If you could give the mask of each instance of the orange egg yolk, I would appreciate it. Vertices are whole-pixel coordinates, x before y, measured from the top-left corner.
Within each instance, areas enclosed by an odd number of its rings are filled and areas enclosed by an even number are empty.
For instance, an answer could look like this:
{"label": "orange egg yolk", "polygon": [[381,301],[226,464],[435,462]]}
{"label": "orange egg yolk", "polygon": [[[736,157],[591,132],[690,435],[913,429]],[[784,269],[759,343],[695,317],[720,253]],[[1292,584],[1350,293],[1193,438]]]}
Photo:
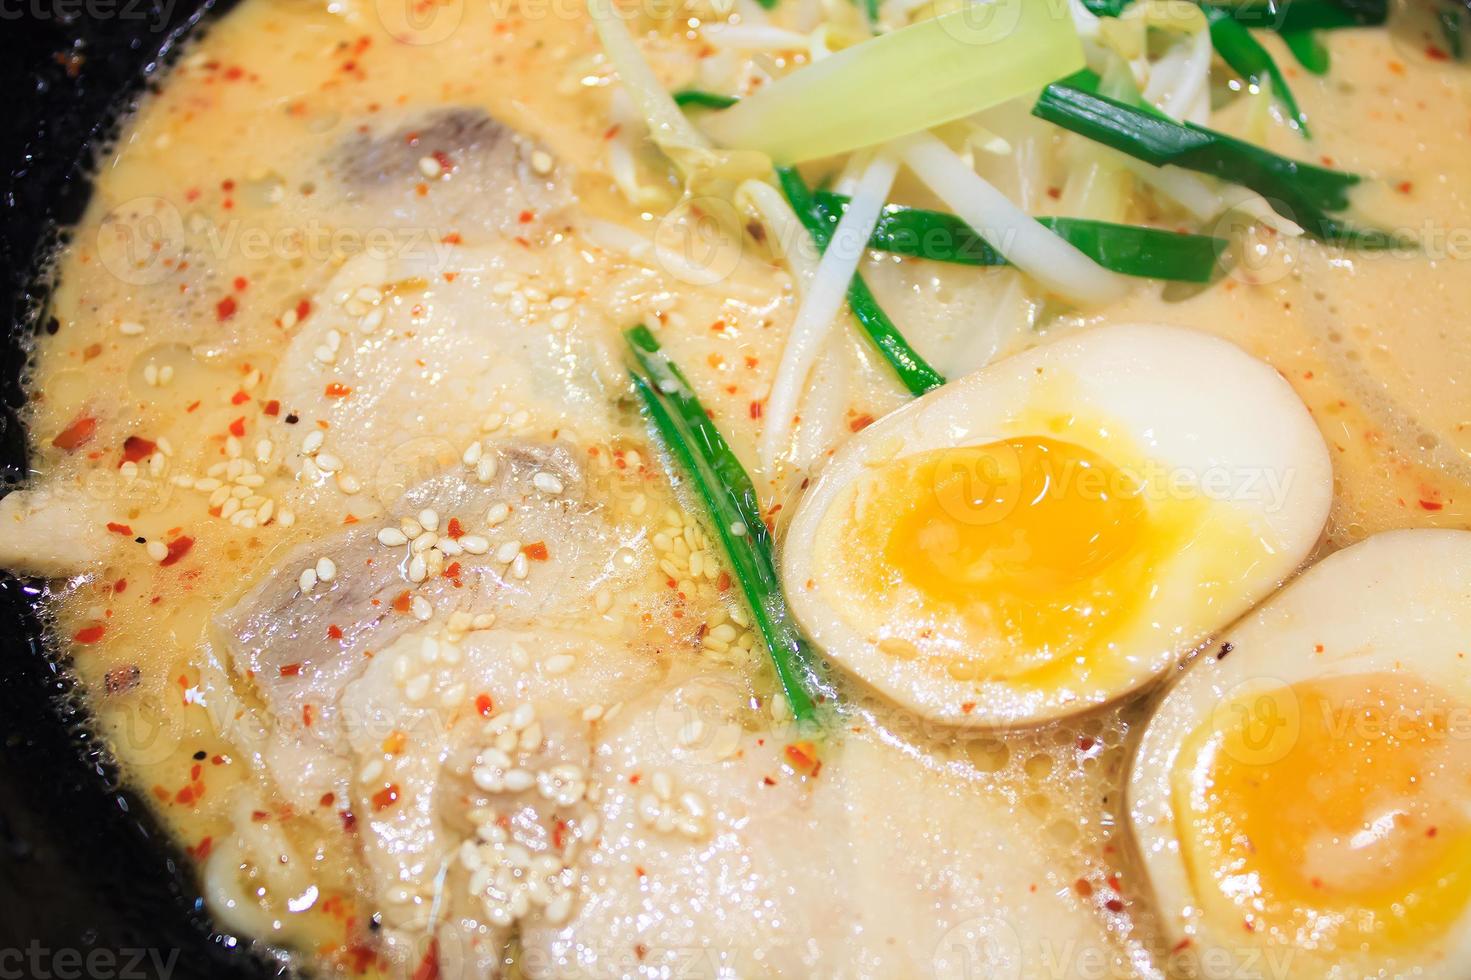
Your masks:
{"label": "orange egg yolk", "polygon": [[1471,709],[1434,688],[1399,675],[1375,674],[1315,679],[1225,703],[1188,741],[1173,774],[1173,802],[1188,873],[1208,921],[1260,933],[1300,947],[1333,950],[1401,948],[1433,940],[1464,914],[1471,899],[1471,823],[1465,803],[1471,784]]}
{"label": "orange egg yolk", "polygon": [[881,476],[865,509],[876,519],[861,523],[881,537],[881,560],[871,565],[875,590],[908,589],[932,617],[964,621],[992,653],[976,652],[952,661],[952,675],[1017,679],[1044,669],[1059,658],[1085,654],[1106,637],[1112,625],[1137,608],[1161,534],[1151,517],[1139,483],[1099,454],[1074,443],[1045,437],[1022,437],[982,445],[923,453],[891,464]]}

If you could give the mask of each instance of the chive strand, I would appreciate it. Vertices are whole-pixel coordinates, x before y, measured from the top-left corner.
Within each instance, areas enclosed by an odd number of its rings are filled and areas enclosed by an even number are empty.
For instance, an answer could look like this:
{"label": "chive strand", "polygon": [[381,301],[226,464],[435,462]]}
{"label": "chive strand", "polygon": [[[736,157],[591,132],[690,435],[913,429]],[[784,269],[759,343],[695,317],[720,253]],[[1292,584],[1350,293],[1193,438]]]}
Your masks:
{"label": "chive strand", "polygon": [[1208,22],[1213,47],[1230,68],[1251,84],[1260,85],[1264,82],[1270,83],[1273,97],[1286,109],[1293,125],[1306,137],[1310,137],[1307,121],[1283,74],[1271,55],[1245,26],[1233,19],[1228,11],[1202,3]]}

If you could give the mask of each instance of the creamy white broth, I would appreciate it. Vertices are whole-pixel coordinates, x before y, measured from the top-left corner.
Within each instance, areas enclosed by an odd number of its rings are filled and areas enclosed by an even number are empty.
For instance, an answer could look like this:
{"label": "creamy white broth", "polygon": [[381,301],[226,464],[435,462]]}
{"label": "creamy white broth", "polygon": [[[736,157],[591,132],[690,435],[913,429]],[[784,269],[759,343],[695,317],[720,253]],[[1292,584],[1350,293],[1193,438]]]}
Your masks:
{"label": "creamy white broth", "polygon": [[[589,730],[622,732],[587,762],[616,791],[691,679],[715,687],[719,709],[776,787],[771,803],[747,800],[757,830],[725,838],[730,855],[793,861],[769,887],[941,894],[931,920],[870,921],[853,972],[933,969],[952,922],[1015,914],[1026,938],[1057,925],[1058,949],[1026,951],[1028,968],[1160,977],[1184,968],[1159,929],[1124,822],[1123,768],[1154,693],[1034,730],[962,733],[924,722],[847,682],[849,745],[813,774],[780,750],[794,739],[761,645],[688,496],[674,493],[626,386],[620,332],[636,322],[654,326],[771,504],[778,534],[809,477],[840,444],[908,399],[865,340],[849,329],[834,338],[798,432],[802,463],[768,473],[754,450],[798,292],[777,254],[752,240],[713,283],[658,257],[656,234],[687,245],[689,229],[665,218],[679,191],[647,147],[635,146],[637,171],[664,196],[632,204],[613,179],[617,89],[580,5],[443,6],[431,26],[409,34],[377,5],[248,0],[215,24],[165,75],[98,170],[94,202],[56,264],[55,334],[37,339],[30,419],[38,487],[65,503],[61,530],[26,532],[56,546],[56,634],[69,648],[100,728],[124,772],[196,858],[218,919],[326,971],[411,976],[430,952],[429,891],[394,904],[360,838],[377,814],[400,806],[356,761],[321,774],[273,760],[261,726],[270,702],[223,637],[219,617],[283,568],[331,582],[365,573],[319,542],[399,524],[398,494],[443,471],[476,476],[468,445],[563,444],[576,455],[578,493],[619,548],[547,622],[613,643],[639,684],[582,696]],[[1260,233],[1234,245],[1248,260],[1208,288],[1139,283],[1123,303],[1079,313],[1041,295],[1014,269],[978,270],[870,255],[864,272],[909,339],[949,376],[1085,326],[1160,320],[1223,335],[1279,369],[1311,410],[1333,453],[1336,495],[1322,553],[1391,527],[1465,527],[1469,498],[1461,375],[1471,353],[1457,326],[1471,299],[1461,231],[1471,223],[1471,90],[1465,68],[1428,55],[1421,22],[1407,15],[1390,26],[1323,33],[1334,67],[1324,80],[1300,71],[1274,36],[1265,38],[1314,123],[1311,148],[1278,124],[1265,130],[1271,148],[1373,176],[1355,201],[1378,226],[1431,231],[1429,248],[1371,255]],[[674,859],[642,869],[669,890],[626,900],[616,852],[580,883],[574,913],[613,945],[591,966],[522,923],[440,939],[445,971],[639,969],[717,954],[675,939],[692,883]],[[742,972],[838,970],[761,916],[756,901],[708,944]],[[647,47],[670,88],[730,74],[691,24],[662,23]],[[463,123],[432,124],[444,109],[483,111],[513,132],[484,137],[518,176],[508,198],[503,174],[454,157]],[[400,589],[384,598],[411,637],[429,630],[472,649],[491,628],[396,604]],[[848,820],[853,849],[804,857],[770,840],[809,831]],[[1038,213],[1061,213],[1052,186],[1024,185],[1002,159],[991,176]],[[1171,224],[1179,216],[1140,198],[1123,220]],[[908,833],[941,867],[899,871]],[[495,537],[483,508],[454,514],[465,535]],[[380,732],[388,767],[413,750],[407,733]],[[653,922],[651,942],[616,924],[629,908]],[[1212,125],[1245,132],[1248,105],[1218,111]],[[1027,130],[1044,155],[1063,139],[1040,122]],[[448,711],[454,725],[481,708],[469,690]],[[688,785],[736,813],[693,766]],[[474,836],[477,820],[458,811],[444,834]],[[934,205],[905,177],[895,199]],[[652,724],[601,720],[619,704]],[[517,547],[532,582],[545,556]],[[230,521],[249,501],[253,527]],[[455,133],[434,146],[417,133]],[[741,865],[759,883],[770,869]]]}

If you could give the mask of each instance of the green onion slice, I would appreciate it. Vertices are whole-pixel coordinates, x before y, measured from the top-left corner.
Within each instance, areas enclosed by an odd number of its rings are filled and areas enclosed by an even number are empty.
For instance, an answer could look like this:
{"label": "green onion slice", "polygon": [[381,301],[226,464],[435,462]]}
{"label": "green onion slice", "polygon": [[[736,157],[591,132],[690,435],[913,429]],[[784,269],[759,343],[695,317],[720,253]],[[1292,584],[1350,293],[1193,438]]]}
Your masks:
{"label": "green onion slice", "polygon": [[1171,165],[1210,175],[1251,189],[1266,198],[1273,207],[1319,239],[1368,248],[1393,248],[1407,243],[1383,231],[1355,227],[1333,215],[1350,207],[1349,191],[1363,180],[1360,176],[1292,160],[1205,127],[1175,121],[1065,83],[1055,83],[1045,88],[1033,110],[1034,115],[1157,167]]}
{"label": "green onion slice", "polygon": [[697,108],[719,109],[728,108],[740,101],[738,97],[716,93],[698,89],[684,89],[673,93],[673,98],[676,104],[682,108],[692,107]]}
{"label": "green onion slice", "polygon": [[[849,285],[848,304],[855,318],[899,379],[913,395],[921,395],[945,383],[945,379],[915,351],[877,302],[859,272]],[[782,190],[796,215],[807,229],[819,251],[826,251],[835,225],[822,210],[804,181],[794,168],[784,167],[776,169]]]}
{"label": "green onion slice", "polygon": [[815,719],[817,702],[830,693],[817,676],[813,653],[787,606],[776,569],[772,538],[759,509],[754,485],[677,366],[663,354],[655,336],[642,324],[624,332],[634,364],[632,375],[635,388],[656,430],[698,495],[769,652],[792,713],[801,722]]}
{"label": "green onion slice", "polygon": [[[1219,259],[1229,243],[1222,239],[1161,229],[1074,218],[1039,217],[1041,223],[1110,271],[1132,276],[1202,284],[1211,281],[1217,271]],[[957,216],[935,211],[890,205],[885,208],[868,246],[874,249],[919,258],[972,266],[1000,266],[1008,264],[1003,256]],[[828,192],[817,192],[816,203],[829,227],[835,227],[847,205],[846,197]]]}
{"label": "green onion slice", "polygon": [[1212,44],[1216,51],[1231,69],[1252,84],[1260,85],[1265,81],[1270,83],[1273,97],[1282,103],[1292,122],[1306,138],[1310,135],[1306,120],[1283,74],[1270,54],[1247,28],[1232,18],[1229,12],[1202,3],[1209,23]]}
{"label": "green onion slice", "polygon": [[1056,5],[1035,0],[992,0],[928,19],[853,45],[766,85],[731,108],[706,115],[700,124],[722,146],[763,152],[778,164],[791,164],[871,146],[958,119],[1030,92],[1085,65],[1083,51],[1071,17]]}
{"label": "green onion slice", "polygon": [[1285,44],[1305,70],[1315,75],[1321,76],[1327,74],[1331,64],[1331,57],[1327,48],[1315,32],[1311,30],[1282,31],[1281,36]]}

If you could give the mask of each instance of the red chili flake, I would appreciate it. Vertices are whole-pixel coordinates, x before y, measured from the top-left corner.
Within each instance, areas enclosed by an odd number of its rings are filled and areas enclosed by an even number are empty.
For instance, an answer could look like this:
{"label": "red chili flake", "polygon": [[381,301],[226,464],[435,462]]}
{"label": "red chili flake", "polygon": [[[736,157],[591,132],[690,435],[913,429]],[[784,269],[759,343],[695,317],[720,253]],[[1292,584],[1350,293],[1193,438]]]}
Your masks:
{"label": "red chili flake", "polygon": [[323,807],[330,807],[334,805],[335,801],[335,795],[333,792],[329,791],[322,796],[319,801],[319,805]]}
{"label": "red chili flake", "polygon": [[[647,956],[648,948],[646,944],[640,943],[635,945],[635,951],[638,958],[641,961]],[[643,868],[638,869],[640,877],[644,876]]]}
{"label": "red chili flake", "polygon": [[439,980],[440,975],[438,942],[436,938],[431,938],[423,958],[414,971],[411,980]]}
{"label": "red chili flake", "polygon": [[530,223],[535,220],[535,212],[530,210],[524,210],[519,213],[518,218],[519,222],[523,224]]}
{"label": "red chili flake", "polygon": [[1412,182],[1408,181],[1403,181],[1396,185],[1396,188],[1400,193],[1408,195],[1412,192],[1413,186]]}
{"label": "red chili flake", "polygon": [[547,547],[543,541],[537,541],[523,546],[522,551],[530,561],[544,561],[548,560],[549,554]]}
{"label": "red chili flake", "polygon": [[243,390],[239,390],[230,398],[230,403],[233,405],[240,405],[250,400],[249,394]]}
{"label": "red chili flake", "polygon": [[409,591],[405,590],[395,597],[392,603],[392,607],[396,612],[403,613],[408,613],[410,608],[411,596]]}
{"label": "red chili flake", "polygon": [[195,787],[187,786],[177,792],[174,798],[175,802],[184,805],[190,805],[195,801],[196,797]]}
{"label": "red chili flake", "polygon": [[457,540],[463,536],[465,532],[461,523],[457,518],[451,517],[448,522],[446,530],[447,536],[452,539]]}
{"label": "red chili flake", "polygon": [[1433,44],[1426,46],[1425,53],[1430,60],[1439,61],[1445,61],[1449,60],[1449,53]]}
{"label": "red chili flake", "polygon": [[274,399],[267,402],[263,409],[263,414],[272,417],[278,416],[280,411],[280,405],[279,401]]}
{"label": "red chili flake", "polygon": [[621,129],[620,125],[615,124],[606,130],[604,134],[604,140],[610,140],[615,139]]}
{"label": "red chili flake", "polygon": [[434,160],[439,164],[443,171],[448,172],[452,171],[455,167],[454,161],[448,154],[442,151],[434,151],[431,155]]}
{"label": "red chili flake", "polygon": [[1061,195],[1061,189],[1057,187],[1049,187],[1046,191],[1048,197],[1054,200],[1060,199]]}
{"label": "red chili flake", "polygon": [[1123,902],[1117,899],[1109,899],[1105,904],[1105,908],[1112,912],[1118,913],[1123,911],[1125,907]]}
{"label": "red chili flake", "polygon": [[1172,949],[1172,953],[1178,954],[1184,951],[1190,947],[1192,943],[1191,937],[1185,937],[1178,942]]}
{"label": "red chili flake", "polygon": [[822,764],[817,755],[816,746],[810,741],[804,740],[789,744],[784,749],[784,755],[789,765],[799,772],[815,778],[820,770]]}
{"label": "red chili flake", "polygon": [[1418,501],[1421,508],[1428,511],[1440,511],[1444,506],[1442,502],[1423,499]]}
{"label": "red chili flake", "polygon": [[761,419],[763,414],[763,407],[761,402],[753,400],[749,405],[749,415],[751,419]]}
{"label": "red chili flake", "polygon": [[1074,888],[1080,896],[1085,898],[1090,897],[1093,893],[1093,885],[1085,879],[1079,878],[1074,884]]}
{"label": "red chili flake", "polygon": [[124,440],[122,462],[138,462],[150,456],[157,450],[156,442],[137,436],[129,436]]}
{"label": "red chili flake", "polygon": [[341,639],[344,634],[342,629],[338,626],[334,624],[329,624],[327,634],[330,639]]}
{"label": "red chili flake", "polygon": [[219,301],[216,305],[217,318],[222,322],[228,320],[234,316],[238,309],[238,305],[234,297],[228,296]]}
{"label": "red chili flake", "polygon": [[451,232],[441,238],[441,243],[455,245],[461,244],[463,240],[461,235],[456,232]]}
{"label": "red chili flake", "polygon": [[292,663],[279,667],[279,675],[283,677],[294,676],[298,676],[301,672],[302,665],[299,663]]}
{"label": "red chili flake", "polygon": [[191,413],[198,409],[202,401],[196,400],[188,405],[186,408],[186,413]]}
{"label": "red chili flake", "polygon": [[304,726],[311,727],[313,720],[313,712],[312,705],[309,703],[303,705],[302,716]]}
{"label": "red chili flake", "polygon": [[763,776],[763,782],[765,785],[772,786],[776,785],[776,780],[769,776]]}
{"label": "red chili flake", "polygon": [[212,849],[212,836],[206,836],[195,846],[189,848],[188,850],[191,856],[197,860],[202,860],[208,857]]}
{"label": "red chili flake", "polygon": [[976,702],[964,702],[961,706],[962,713],[968,715],[972,713],[976,706]]}
{"label": "red chili flake", "polygon": [[127,585],[126,579],[120,577],[114,585],[114,592],[120,594],[126,591]]}
{"label": "red chili flake", "polygon": [[240,417],[230,423],[228,427],[228,432],[238,438],[245,436],[245,421],[244,417]]}
{"label": "red chili flake", "polygon": [[380,811],[394,804],[399,798],[399,789],[397,784],[390,784],[372,796],[371,801],[375,809]]}
{"label": "red chili flake", "polygon": [[84,416],[76,420],[52,440],[52,446],[67,451],[74,450],[89,441],[96,432],[97,422],[95,418]]}
{"label": "red chili flake", "polygon": [[447,566],[442,573],[442,577],[449,579],[457,579],[461,573],[461,567],[460,563],[456,561]]}
{"label": "red chili flake", "polygon": [[159,785],[156,785],[151,789],[156,798],[163,802],[167,802],[170,796],[169,792],[163,787]]}
{"label": "red chili flake", "polygon": [[130,525],[114,522],[108,522],[105,527],[111,532],[131,537],[133,533]]}
{"label": "red chili flake", "polygon": [[1428,828],[1427,827],[1426,836],[1430,838],[1434,838],[1438,832],[1438,827],[1432,826]]}
{"label": "red chili flake", "polygon": [[102,354],[102,346],[94,342],[83,349],[83,359],[84,363],[96,358]]}
{"label": "red chili flake", "polygon": [[351,394],[352,389],[338,382],[332,382],[325,385],[324,395],[329,398],[345,398]]}
{"label": "red chili flake", "polygon": [[187,536],[181,536],[167,543],[167,554],[159,564],[163,566],[171,566],[183,558],[191,549],[194,543],[194,538]]}
{"label": "red chili flake", "polygon": [[101,639],[105,631],[105,626],[99,624],[85,627],[78,631],[74,637],[75,642],[86,644],[95,643]]}
{"label": "red chili flake", "polygon": [[552,837],[554,847],[560,850],[565,846],[565,842],[566,822],[560,818],[554,821]]}
{"label": "red chili flake", "polygon": [[295,309],[297,317],[298,323],[306,319],[312,311],[312,303],[307,299],[300,300]]}
{"label": "red chili flake", "polygon": [[1094,737],[1087,735],[1083,735],[1078,737],[1075,744],[1078,750],[1085,753],[1091,751],[1097,743]]}
{"label": "red chili flake", "polygon": [[236,291],[244,291],[248,286],[248,281],[245,277],[237,276],[233,281],[233,286]]}
{"label": "red chili flake", "polygon": [[356,823],[356,816],[349,810],[338,811],[345,832],[351,833],[355,831]]}
{"label": "red chili flake", "polygon": [[874,422],[874,417],[869,414],[862,414],[850,420],[849,425],[850,431],[855,433],[863,430]]}

